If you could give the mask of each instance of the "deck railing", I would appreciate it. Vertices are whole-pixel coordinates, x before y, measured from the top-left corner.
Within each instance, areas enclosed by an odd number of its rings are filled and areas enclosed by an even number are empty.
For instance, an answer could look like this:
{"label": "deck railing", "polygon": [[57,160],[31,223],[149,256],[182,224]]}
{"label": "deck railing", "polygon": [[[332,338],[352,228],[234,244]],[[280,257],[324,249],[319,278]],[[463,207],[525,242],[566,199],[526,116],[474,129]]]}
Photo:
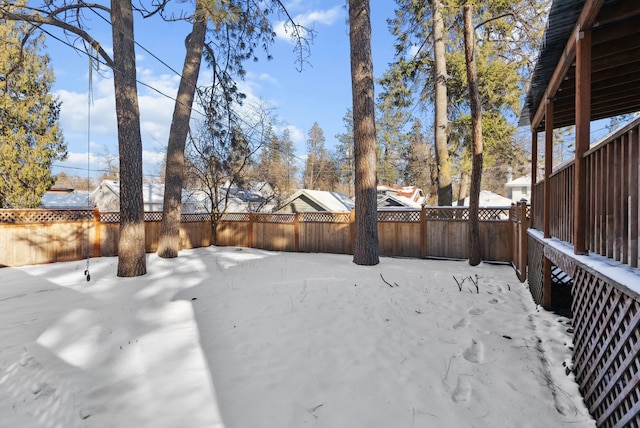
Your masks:
{"label": "deck railing", "polygon": [[[587,179],[587,196],[585,217],[587,250],[633,267],[639,267],[638,237],[639,239],[639,159],[638,132],[640,132],[640,118],[593,147],[585,154]],[[551,236],[566,242],[573,243],[574,206],[572,202],[574,190],[574,162],[568,162],[550,176],[549,220]],[[535,211],[533,225],[535,229],[543,231],[544,225],[544,182],[540,181],[534,186],[533,193]]]}
{"label": "deck railing", "polygon": [[532,225],[537,231],[529,232],[529,285],[534,298],[538,304],[548,300],[553,307],[554,293],[549,273],[552,264],[571,277],[572,312],[575,329],[574,371],[586,404],[599,427],[640,427],[640,293],[640,275],[638,253],[639,227],[639,145],[640,118],[591,148],[585,155],[586,173],[586,201],[584,213],[585,243],[590,255],[576,255],[573,247],[574,241],[574,161],[563,165],[549,176],[548,213],[549,237],[558,239],[547,239],[543,237],[545,207],[544,182],[536,183],[533,190],[534,211]]}

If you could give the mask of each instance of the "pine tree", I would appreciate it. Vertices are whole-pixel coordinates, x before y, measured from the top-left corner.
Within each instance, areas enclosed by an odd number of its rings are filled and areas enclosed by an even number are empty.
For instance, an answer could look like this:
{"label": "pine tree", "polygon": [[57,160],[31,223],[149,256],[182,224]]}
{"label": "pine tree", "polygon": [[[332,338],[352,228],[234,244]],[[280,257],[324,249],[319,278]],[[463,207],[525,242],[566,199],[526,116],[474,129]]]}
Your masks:
{"label": "pine tree", "polygon": [[66,146],[58,122],[61,102],[50,93],[54,79],[48,56],[38,54],[44,46],[43,36],[29,38],[23,46],[22,40],[31,25],[21,22],[0,20],[0,208],[34,208],[39,206],[42,195],[55,183],[55,177],[51,173],[51,166],[54,161],[66,159]]}
{"label": "pine tree", "polygon": [[[434,145],[438,164],[439,204],[446,204],[451,198],[452,187],[451,176],[459,176],[460,199],[466,196],[471,163],[471,120],[463,42],[461,6],[464,2],[460,0],[441,0],[429,2],[418,2],[411,0],[397,0],[396,18],[390,22],[390,28],[396,39],[396,60],[390,74],[395,90],[415,93],[414,101],[427,114],[435,114]],[[513,123],[519,112],[525,87],[522,83],[530,72],[531,58],[536,52],[544,27],[542,19],[548,1],[534,2],[527,0],[508,2],[501,0],[490,0],[474,3],[473,18],[476,25],[477,41],[475,51],[483,122],[484,168],[495,168],[497,160],[508,159],[506,153],[511,149],[516,128]],[[441,111],[443,93],[446,101],[446,111]],[[437,24],[439,18],[443,20],[443,33]],[[442,145],[442,133],[446,133],[446,145]],[[444,44],[444,49],[440,49],[439,41]],[[450,157],[452,165],[446,166]],[[446,69],[440,67],[444,61]],[[504,165],[505,170],[512,165]]]}
{"label": "pine tree", "polygon": [[354,146],[353,123],[353,117],[352,110],[349,108],[343,117],[343,121],[345,132],[336,135],[335,137],[338,141],[335,150],[334,157],[336,165],[339,183],[339,189],[345,194],[351,197],[354,197]]}
{"label": "pine tree", "polygon": [[369,0],[349,0],[350,45],[354,130],[355,188],[355,206],[354,263],[361,265],[375,265],[379,263],[379,243],[377,225],[376,162],[376,142],[374,86],[371,50],[371,36],[370,7]]}
{"label": "pine tree", "polygon": [[307,157],[304,174],[304,185],[306,189],[329,190],[335,190],[337,183],[337,173],[336,166],[333,159],[325,147],[325,140],[324,133],[316,121],[308,132],[307,147]]}

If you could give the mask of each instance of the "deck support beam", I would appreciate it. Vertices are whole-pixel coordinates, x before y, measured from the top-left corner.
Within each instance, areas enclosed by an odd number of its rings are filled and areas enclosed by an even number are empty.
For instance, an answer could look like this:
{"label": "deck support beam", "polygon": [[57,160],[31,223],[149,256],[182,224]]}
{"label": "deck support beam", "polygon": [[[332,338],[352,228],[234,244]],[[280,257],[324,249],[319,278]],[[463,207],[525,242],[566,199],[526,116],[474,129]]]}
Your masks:
{"label": "deck support beam", "polygon": [[575,98],[576,122],[575,166],[574,171],[574,226],[573,231],[574,253],[583,255],[588,254],[586,243],[586,210],[587,204],[586,161],[584,155],[589,150],[590,140],[591,94],[591,30],[577,30],[575,35],[576,39],[576,94]]}

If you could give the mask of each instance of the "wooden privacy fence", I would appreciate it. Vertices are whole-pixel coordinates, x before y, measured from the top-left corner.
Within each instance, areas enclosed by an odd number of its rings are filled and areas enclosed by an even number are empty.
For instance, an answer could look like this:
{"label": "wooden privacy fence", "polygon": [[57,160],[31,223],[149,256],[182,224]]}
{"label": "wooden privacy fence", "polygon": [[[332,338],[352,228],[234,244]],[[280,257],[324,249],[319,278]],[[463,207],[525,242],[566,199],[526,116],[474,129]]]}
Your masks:
{"label": "wooden privacy fence", "polygon": [[[0,210],[0,266],[14,266],[75,260],[92,257],[117,255],[119,234],[119,213],[103,213],[96,210]],[[354,213],[307,212],[294,214],[226,213],[218,220],[215,236],[215,245],[249,247],[271,250],[352,254],[354,234]],[[468,258],[468,208],[446,207],[425,207],[420,210],[378,211],[378,222],[380,254],[384,256],[461,258]],[[520,266],[521,244],[513,245],[520,233],[513,230],[521,223],[512,221],[515,207],[487,207],[480,209],[481,254],[485,261],[513,262],[515,256],[519,257],[514,265]],[[180,229],[180,244],[182,249],[208,246],[214,243],[210,214],[183,214]],[[145,244],[147,252],[156,252],[159,237],[162,212],[147,212],[145,216]]]}
{"label": "wooden privacy fence", "polygon": [[[119,213],[102,213],[97,210],[0,210],[0,266],[18,266],[65,261],[80,260],[88,257],[115,256],[118,252],[119,224]],[[209,214],[183,214],[180,227],[180,248],[192,248],[212,245],[212,239]],[[145,246],[147,252],[156,252],[160,230],[162,213],[148,212],[145,216]]]}
{"label": "wooden privacy fence", "polygon": [[[216,245],[225,246],[237,246],[282,251],[317,252],[352,254],[354,245],[354,213],[305,212],[292,214],[236,213],[223,214],[217,224]],[[420,210],[383,210],[377,211],[380,255],[422,258],[429,257],[456,258],[466,259],[469,253],[468,236],[469,208],[445,207],[424,207]],[[481,252],[483,260],[513,262],[511,207],[480,208],[480,230]]]}

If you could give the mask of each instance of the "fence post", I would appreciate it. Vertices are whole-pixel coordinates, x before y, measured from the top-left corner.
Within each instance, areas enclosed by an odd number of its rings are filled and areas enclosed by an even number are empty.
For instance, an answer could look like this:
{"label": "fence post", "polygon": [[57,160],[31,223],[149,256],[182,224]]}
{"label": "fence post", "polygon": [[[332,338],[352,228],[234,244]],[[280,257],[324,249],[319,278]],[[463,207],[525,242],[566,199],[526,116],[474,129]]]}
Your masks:
{"label": "fence post", "polygon": [[294,215],[294,250],[295,252],[299,252],[299,238],[300,230],[299,217],[300,213],[297,211]]}
{"label": "fence post", "polygon": [[248,231],[248,248],[253,248],[253,213],[249,212]]}
{"label": "fence post", "polygon": [[421,205],[420,218],[420,258],[426,258],[427,253],[426,230],[426,206],[424,203]]}
{"label": "fence post", "polygon": [[93,249],[93,257],[97,258],[101,256],[101,232],[100,234],[101,227],[99,207],[94,207],[94,226]]}
{"label": "fence post", "polygon": [[526,280],[527,274],[527,265],[528,261],[527,250],[527,237],[528,221],[526,213],[527,213],[527,202],[525,201],[518,202],[520,224],[519,229],[519,256],[519,272],[520,280],[523,284]]}

